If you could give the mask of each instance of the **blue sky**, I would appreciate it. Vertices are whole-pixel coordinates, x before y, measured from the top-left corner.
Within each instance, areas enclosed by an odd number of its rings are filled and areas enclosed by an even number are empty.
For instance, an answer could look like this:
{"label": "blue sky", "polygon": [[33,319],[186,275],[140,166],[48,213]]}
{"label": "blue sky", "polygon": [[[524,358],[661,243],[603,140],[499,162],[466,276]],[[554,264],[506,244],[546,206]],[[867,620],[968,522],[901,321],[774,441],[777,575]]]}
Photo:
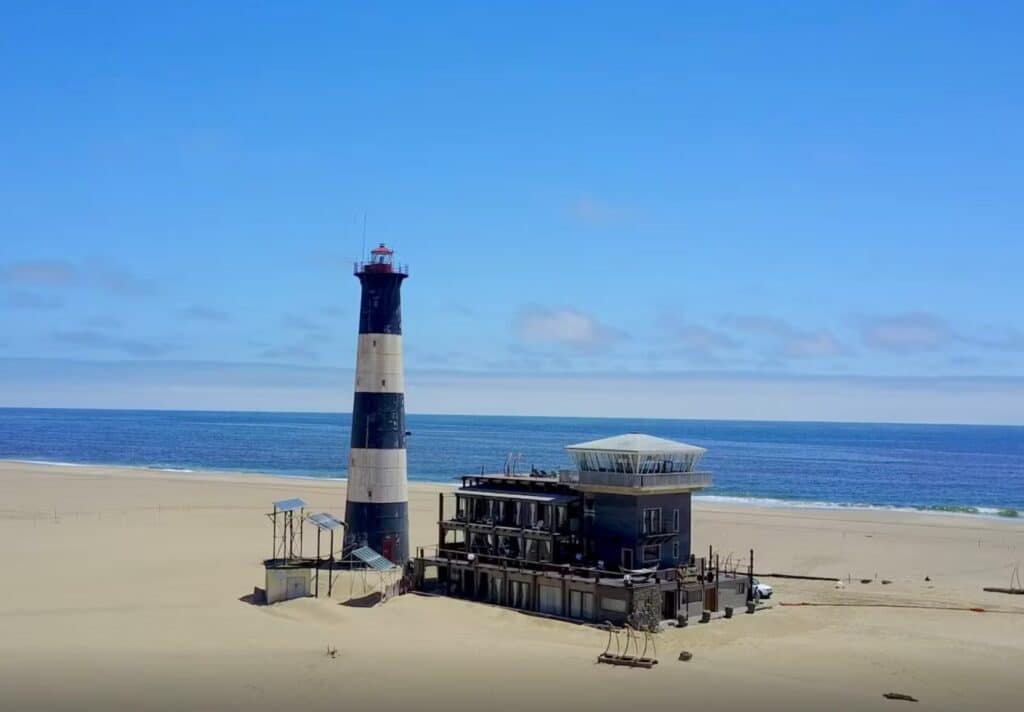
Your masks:
{"label": "blue sky", "polygon": [[33,3],[5,9],[0,49],[0,405],[348,410],[359,290],[350,268],[361,249],[364,212],[368,243],[387,241],[412,268],[404,293],[408,402],[413,411],[1024,423],[1024,239],[1024,61],[1017,44],[1024,11],[1013,3],[399,3],[391,5],[327,2],[256,4]]}

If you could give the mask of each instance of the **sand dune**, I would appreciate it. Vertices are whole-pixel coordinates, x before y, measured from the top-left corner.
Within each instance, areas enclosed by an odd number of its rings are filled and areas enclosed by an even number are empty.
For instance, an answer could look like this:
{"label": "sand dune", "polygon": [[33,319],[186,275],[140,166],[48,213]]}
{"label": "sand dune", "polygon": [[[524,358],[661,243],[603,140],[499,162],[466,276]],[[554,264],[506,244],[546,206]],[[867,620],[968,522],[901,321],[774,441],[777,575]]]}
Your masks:
{"label": "sand dune", "polygon": [[[754,546],[759,570],[848,577],[853,581],[840,591],[828,583],[775,579],[776,603],[823,602],[837,607],[781,607],[656,635],[660,664],[651,671],[612,669],[593,663],[606,638],[600,630],[455,600],[406,595],[375,608],[353,608],[323,597],[260,607],[239,600],[262,583],[261,559],[270,554],[270,524],[264,515],[271,500],[300,495],[314,508],[343,513],[344,483],[251,476],[91,467],[67,468],[0,462],[0,550],[5,567],[0,596],[0,710],[111,709],[240,709],[593,710],[643,707],[780,710],[807,709],[886,709],[905,704],[881,698],[888,691],[908,692],[922,701],[915,709],[1016,709],[1024,697],[1024,598],[981,592],[985,585],[1007,585],[1013,564],[1024,560],[1024,522],[952,515],[744,507],[704,502],[695,506],[694,547],[743,556]],[[414,544],[431,544],[435,533],[437,486],[413,485],[410,500]],[[343,578],[337,584],[342,597],[360,584]],[[688,664],[675,660],[682,648],[695,653]],[[878,608],[878,603],[936,608]],[[860,584],[861,577],[894,582]],[[940,608],[986,608],[977,613]]]}

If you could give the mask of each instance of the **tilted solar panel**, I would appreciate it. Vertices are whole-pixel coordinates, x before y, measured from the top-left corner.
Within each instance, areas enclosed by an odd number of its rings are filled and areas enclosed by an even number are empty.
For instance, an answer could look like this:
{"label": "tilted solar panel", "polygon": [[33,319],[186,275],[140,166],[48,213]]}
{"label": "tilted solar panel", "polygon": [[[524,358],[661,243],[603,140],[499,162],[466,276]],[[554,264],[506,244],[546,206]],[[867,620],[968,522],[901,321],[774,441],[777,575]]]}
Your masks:
{"label": "tilted solar panel", "polygon": [[354,550],[351,554],[356,558],[362,561],[370,568],[380,571],[386,571],[394,569],[398,567],[374,550],[368,547],[361,547]]}
{"label": "tilted solar panel", "polygon": [[297,510],[305,507],[307,505],[302,499],[296,498],[278,501],[273,503],[274,508],[278,511],[284,512]]}

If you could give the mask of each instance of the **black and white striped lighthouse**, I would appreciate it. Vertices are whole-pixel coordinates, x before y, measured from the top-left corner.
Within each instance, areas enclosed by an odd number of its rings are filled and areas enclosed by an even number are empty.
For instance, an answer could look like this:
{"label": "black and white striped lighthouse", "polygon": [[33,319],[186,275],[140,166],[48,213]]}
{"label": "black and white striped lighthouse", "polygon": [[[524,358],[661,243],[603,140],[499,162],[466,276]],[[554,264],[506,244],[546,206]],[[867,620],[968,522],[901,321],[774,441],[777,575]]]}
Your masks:
{"label": "black and white striped lighthouse", "polygon": [[392,562],[402,565],[408,560],[408,498],[400,291],[403,280],[408,276],[407,269],[394,263],[392,250],[382,243],[371,251],[369,261],[355,264],[355,274],[362,286],[354,400],[353,404],[346,507],[347,537],[352,544],[370,546]]}

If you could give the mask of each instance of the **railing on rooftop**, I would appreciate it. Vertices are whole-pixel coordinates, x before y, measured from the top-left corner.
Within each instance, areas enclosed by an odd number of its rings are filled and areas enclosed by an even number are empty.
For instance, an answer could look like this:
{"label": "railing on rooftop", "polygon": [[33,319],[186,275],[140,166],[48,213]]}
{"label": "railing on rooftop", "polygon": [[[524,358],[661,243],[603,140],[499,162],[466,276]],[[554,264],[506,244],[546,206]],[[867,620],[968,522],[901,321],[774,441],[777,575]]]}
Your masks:
{"label": "railing on rooftop", "polygon": [[691,488],[696,489],[710,487],[712,483],[712,475],[707,472],[666,473],[648,474],[563,470],[559,472],[559,483],[573,485],[611,487],[633,489]]}
{"label": "railing on rooftop", "polygon": [[403,263],[383,263],[371,261],[354,261],[354,274],[358,275],[365,272],[374,273],[382,273],[386,274],[390,273],[408,276],[409,272],[408,265]]}

